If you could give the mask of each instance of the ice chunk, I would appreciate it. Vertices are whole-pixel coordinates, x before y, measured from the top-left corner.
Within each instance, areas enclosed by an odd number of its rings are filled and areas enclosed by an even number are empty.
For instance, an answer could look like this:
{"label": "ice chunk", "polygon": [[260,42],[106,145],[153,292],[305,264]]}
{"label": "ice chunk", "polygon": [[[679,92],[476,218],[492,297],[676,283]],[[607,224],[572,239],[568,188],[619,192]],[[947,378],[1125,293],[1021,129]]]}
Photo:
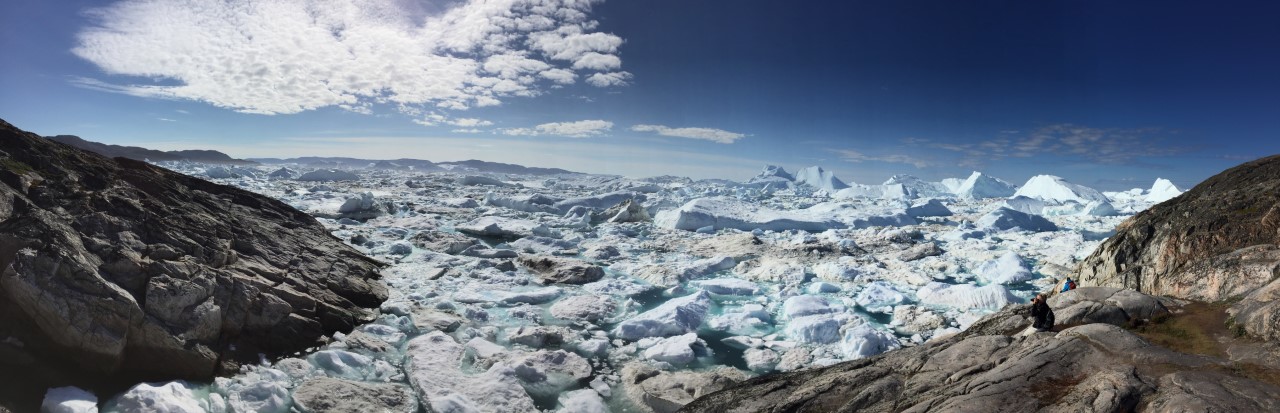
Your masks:
{"label": "ice chunk", "polygon": [[844,310],[843,306],[831,304],[826,298],[820,296],[810,295],[800,295],[789,298],[784,302],[783,309],[783,313],[786,318],[793,318],[812,315],[840,312]]}
{"label": "ice chunk", "polygon": [[115,403],[118,410],[128,412],[171,413],[204,413],[204,409],[191,390],[187,387],[185,382],[174,381],[163,384],[157,383],[142,383],[134,386],[120,396]]}
{"label": "ice chunk", "polygon": [[743,356],[749,370],[759,373],[766,373],[771,371],[776,367],[780,360],[778,353],[771,349],[749,348],[744,351]]}
{"label": "ice chunk", "polygon": [[845,183],[836,177],[833,173],[824,170],[817,165],[802,169],[795,175],[795,183],[801,185],[805,185],[832,193],[850,187]]}
{"label": "ice chunk", "polygon": [[922,303],[934,305],[951,307],[961,311],[966,311],[970,309],[986,309],[995,310],[1012,303],[1021,301],[1002,285],[994,284],[979,287],[971,284],[954,285],[936,282],[931,282],[917,290],[917,295]]}
{"label": "ice chunk", "polygon": [[1001,256],[997,259],[988,261],[979,266],[976,271],[979,278],[985,282],[991,284],[1009,284],[1025,282],[1030,280],[1033,276],[1031,270],[1023,261],[1022,257],[1015,252],[1009,251]]}
{"label": "ice chunk", "polygon": [[720,278],[696,282],[697,285],[708,292],[715,294],[748,296],[760,293],[760,287],[756,283],[738,278]]}
{"label": "ice chunk", "polygon": [[970,199],[976,199],[1008,197],[1016,193],[1016,189],[1014,185],[999,179],[975,171],[955,189],[955,194],[961,198]]}
{"label": "ice chunk", "polygon": [[597,296],[591,295],[579,295],[565,298],[552,305],[549,310],[552,315],[558,318],[574,320],[583,320],[594,322],[610,317],[615,310],[616,306],[611,298],[606,295]]}
{"label": "ice chunk", "polygon": [[1161,178],[1157,178],[1148,192],[1145,201],[1153,203],[1160,203],[1178,196],[1183,193],[1168,179]]}
{"label": "ice chunk", "polygon": [[1058,227],[1052,222],[1038,215],[1031,215],[1002,207],[980,217],[975,224],[977,229],[987,231],[1001,231],[1017,229],[1034,232],[1056,231]]}
{"label": "ice chunk", "polygon": [[542,350],[512,359],[494,366],[490,371],[501,371],[505,374],[510,374],[518,378],[528,394],[540,397],[553,397],[570,388],[577,387],[579,382],[591,376],[592,368],[587,360],[576,354],[562,350],[548,351]]}
{"label": "ice chunk", "polygon": [[661,339],[655,344],[644,351],[643,356],[647,359],[669,363],[676,366],[683,366],[692,363],[699,357],[705,357],[710,355],[710,351],[705,341],[699,339],[695,333],[687,333],[687,334]]}
{"label": "ice chunk", "polygon": [[1082,204],[1086,204],[1091,201],[1107,201],[1106,197],[1100,192],[1092,188],[1070,183],[1059,177],[1050,175],[1038,175],[1029,179],[1014,195],[1038,199],[1048,202],[1061,203],[1072,201]]}
{"label": "ice chunk", "polygon": [[41,412],[46,413],[98,413],[97,401],[97,397],[92,393],[76,387],[59,387],[48,389],[41,404]]}
{"label": "ice chunk", "polygon": [[908,216],[915,217],[941,217],[953,215],[952,211],[936,199],[930,199],[926,202],[917,204],[907,208],[906,213]]}
{"label": "ice chunk", "polygon": [[833,214],[826,211],[790,210],[785,211],[771,209],[755,204],[728,197],[697,198],[686,203],[678,209],[660,211],[654,218],[655,225],[665,228],[678,229],[693,231],[703,227],[710,226],[716,229],[735,229],[750,231],[755,229],[779,231],[798,230],[818,232],[833,228],[846,228],[845,224],[837,220]]}
{"label": "ice chunk", "polygon": [[312,364],[332,376],[356,379],[364,379],[373,362],[370,357],[343,350],[321,350],[307,357]]}
{"label": "ice chunk", "polygon": [[334,169],[321,169],[304,173],[296,179],[299,181],[336,181],[359,180],[359,176],[353,173],[346,171]]}
{"label": "ice chunk", "polygon": [[798,317],[790,320],[784,329],[784,333],[791,339],[802,343],[819,344],[835,343],[841,338],[840,330],[842,325],[858,319],[857,317],[846,313],[828,313]]}
{"label": "ice chunk", "polygon": [[464,303],[482,303],[487,302],[507,305],[524,304],[540,304],[552,301],[559,297],[563,291],[558,287],[551,286],[547,287],[517,291],[499,291],[478,288],[459,291],[452,296],[453,300]]}
{"label": "ice chunk", "polygon": [[464,347],[444,332],[434,331],[410,340],[406,346],[406,356],[405,369],[411,385],[418,391],[420,400],[434,411],[447,412],[496,411],[505,412],[532,412],[537,410],[515,374],[508,368],[495,367],[478,374],[465,374],[462,369]]}
{"label": "ice chunk", "polygon": [[827,261],[813,266],[813,271],[818,279],[833,282],[846,282],[855,281],[861,272],[859,269],[859,265],[855,258],[851,257],[843,256],[838,259],[833,261]]}
{"label": "ice chunk", "polygon": [[647,337],[665,337],[684,334],[696,331],[701,325],[707,314],[710,304],[710,296],[702,290],[687,296],[672,299],[655,308],[624,321],[618,324],[612,332],[615,337],[632,341]]}
{"label": "ice chunk", "polygon": [[607,413],[609,410],[603,399],[597,391],[589,389],[580,389],[561,394],[558,400],[559,408],[556,412],[565,413]]}
{"label": "ice chunk", "polygon": [[460,232],[477,235],[518,238],[535,235],[555,238],[559,236],[545,226],[532,221],[492,216],[483,216],[464,224],[459,225],[455,228]]}
{"label": "ice chunk", "polygon": [[869,311],[873,311],[885,307],[891,307],[902,303],[906,301],[906,296],[888,284],[883,282],[877,281],[865,285],[861,291],[857,294],[855,300],[860,306]]}
{"label": "ice chunk", "polygon": [[891,350],[899,348],[900,344],[892,333],[875,328],[871,323],[865,322],[852,328],[846,329],[840,342],[840,349],[846,359],[858,359],[873,356]]}

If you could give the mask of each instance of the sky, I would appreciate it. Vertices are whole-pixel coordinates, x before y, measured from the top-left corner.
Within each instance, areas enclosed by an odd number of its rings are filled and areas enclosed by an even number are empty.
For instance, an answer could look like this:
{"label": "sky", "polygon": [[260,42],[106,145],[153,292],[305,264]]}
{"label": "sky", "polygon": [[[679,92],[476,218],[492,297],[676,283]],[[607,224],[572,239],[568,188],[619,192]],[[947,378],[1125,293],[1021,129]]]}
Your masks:
{"label": "sky", "polygon": [[1227,7],[1185,1],[844,1],[789,3],[772,1],[564,0],[151,0],[85,1],[7,0],[0,5],[0,118],[41,135],[70,134],[101,142],[161,149],[217,149],[236,157],[348,156],[375,159],[416,158],[439,162],[474,159],[639,177],[665,175],[746,180],[771,163],[793,171],[817,164],[848,182],[877,184],[898,173],[936,181],[980,171],[1019,184],[1035,174],[1050,174],[1107,191],[1149,186],[1160,176],[1184,189],[1236,164],[1280,151],[1280,2],[1242,1]]}

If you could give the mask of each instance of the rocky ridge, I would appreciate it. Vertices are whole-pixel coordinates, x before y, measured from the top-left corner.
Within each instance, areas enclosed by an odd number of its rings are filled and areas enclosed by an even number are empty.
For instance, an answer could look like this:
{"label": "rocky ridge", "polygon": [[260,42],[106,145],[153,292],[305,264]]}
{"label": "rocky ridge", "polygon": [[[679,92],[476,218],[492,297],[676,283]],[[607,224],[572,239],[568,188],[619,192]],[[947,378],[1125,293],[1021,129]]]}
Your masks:
{"label": "rocky ridge", "polygon": [[1038,411],[1044,412],[1191,411],[1273,411],[1280,408],[1280,387],[1239,374],[1236,362],[1214,357],[1179,353],[1151,343],[1120,326],[1143,321],[1137,317],[1162,314],[1172,302],[1129,290],[1099,287],[1068,292],[1051,301],[1057,310],[1084,324],[1064,325],[1055,331],[1021,334],[1030,326],[1029,305],[1011,305],[980,320],[963,333],[865,359],[852,361],[824,368],[761,376],[695,400],[680,411],[690,412],[878,412],[975,411],[992,412]]}
{"label": "rocky ridge", "polygon": [[1183,194],[1140,213],[1120,224],[1115,234],[1081,263],[1078,270],[1082,284],[1132,288],[1145,293],[1201,301],[1236,301],[1229,310],[1234,316],[1232,324],[1251,336],[1271,340],[1280,339],[1280,156],[1271,156],[1237,166],[1212,177]]}
{"label": "rocky ridge", "polygon": [[35,136],[0,120],[0,270],[0,370],[34,372],[19,383],[6,383],[6,394],[19,392],[18,388],[70,384],[86,386],[137,379],[207,378],[244,360],[256,360],[259,353],[278,355],[316,346],[325,335],[349,330],[370,318],[388,295],[378,273],[380,264],[337,240],[315,219],[276,200],[124,158],[111,159]]}

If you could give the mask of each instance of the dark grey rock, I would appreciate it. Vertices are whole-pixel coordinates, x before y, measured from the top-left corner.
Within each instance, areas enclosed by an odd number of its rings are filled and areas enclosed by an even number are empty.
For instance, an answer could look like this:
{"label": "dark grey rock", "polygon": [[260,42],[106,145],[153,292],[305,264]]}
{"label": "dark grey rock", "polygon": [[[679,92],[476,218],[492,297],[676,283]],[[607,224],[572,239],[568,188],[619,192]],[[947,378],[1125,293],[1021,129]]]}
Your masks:
{"label": "dark grey rock", "polygon": [[[6,217],[0,240],[0,334],[20,340],[46,375],[105,380],[140,375],[157,379],[209,379],[222,365],[233,366],[235,360],[257,361],[259,353],[279,355],[315,346],[323,336],[349,331],[357,324],[371,319],[388,294],[377,273],[380,264],[339,241],[312,217],[273,199],[122,158],[110,159],[40,138],[0,121],[0,149],[9,155],[0,162],[0,214]],[[59,383],[39,383],[46,388]]]}

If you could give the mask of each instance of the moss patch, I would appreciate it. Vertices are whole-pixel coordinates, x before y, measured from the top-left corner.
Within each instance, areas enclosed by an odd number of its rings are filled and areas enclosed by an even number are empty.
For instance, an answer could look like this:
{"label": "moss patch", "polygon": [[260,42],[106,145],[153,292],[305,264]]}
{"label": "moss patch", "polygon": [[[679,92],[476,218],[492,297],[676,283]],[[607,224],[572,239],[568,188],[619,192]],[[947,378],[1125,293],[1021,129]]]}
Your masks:
{"label": "moss patch", "polygon": [[1135,333],[1152,343],[1183,353],[1222,357],[1226,356],[1225,345],[1220,338],[1233,336],[1226,325],[1227,316],[1225,303],[1191,303],[1181,308],[1179,313],[1158,319],[1132,329]]}
{"label": "moss patch", "polygon": [[20,161],[7,157],[5,158],[0,158],[0,168],[7,170],[16,174],[21,175],[36,171],[32,167]]}

